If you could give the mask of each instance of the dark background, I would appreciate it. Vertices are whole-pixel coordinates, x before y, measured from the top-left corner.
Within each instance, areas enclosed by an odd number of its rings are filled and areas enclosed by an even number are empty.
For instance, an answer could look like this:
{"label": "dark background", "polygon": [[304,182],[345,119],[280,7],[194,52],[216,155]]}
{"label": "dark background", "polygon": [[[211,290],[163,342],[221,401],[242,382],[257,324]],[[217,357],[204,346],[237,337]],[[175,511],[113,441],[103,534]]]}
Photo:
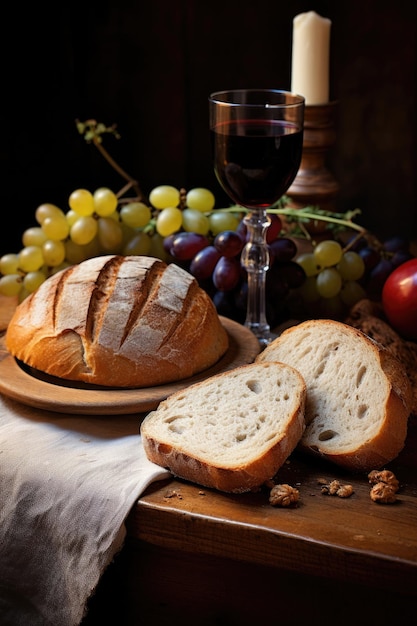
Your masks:
{"label": "dark background", "polygon": [[329,167],[342,187],[336,205],[342,210],[359,207],[363,213],[359,221],[379,235],[404,234],[415,239],[417,232],[416,187],[416,4],[383,0],[333,0],[314,2],[267,0],[189,0],[107,1],[95,2],[30,3],[23,8],[18,2],[2,10],[1,49],[1,189],[0,254],[20,251],[22,230],[35,224],[34,213],[39,203],[52,202],[67,210],[67,197],[77,187],[111,186],[116,192],[123,183],[93,146],[86,144],[75,128],[75,119],[93,118],[108,125],[117,124],[121,139],[106,138],[105,146],[131,176],[137,178],[146,194],[158,184],[172,184],[178,187],[209,186],[223,200],[210,163],[207,99],[209,92],[225,88],[252,87],[290,88],[292,20],[299,13],[312,10],[332,20],[330,89],[331,98],[338,101],[336,115],[337,141],[329,156]]}

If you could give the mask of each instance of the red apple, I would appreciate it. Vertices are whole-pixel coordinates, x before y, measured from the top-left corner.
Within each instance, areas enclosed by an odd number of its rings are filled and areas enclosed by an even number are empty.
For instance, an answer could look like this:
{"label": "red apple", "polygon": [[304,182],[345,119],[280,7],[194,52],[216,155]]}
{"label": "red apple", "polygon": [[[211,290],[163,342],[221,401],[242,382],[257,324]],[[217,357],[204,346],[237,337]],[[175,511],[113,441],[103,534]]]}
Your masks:
{"label": "red apple", "polygon": [[382,292],[382,302],[385,313],[388,320],[391,325],[403,338],[411,340],[417,340],[417,257],[405,262],[399,266],[389,275],[384,284]]}

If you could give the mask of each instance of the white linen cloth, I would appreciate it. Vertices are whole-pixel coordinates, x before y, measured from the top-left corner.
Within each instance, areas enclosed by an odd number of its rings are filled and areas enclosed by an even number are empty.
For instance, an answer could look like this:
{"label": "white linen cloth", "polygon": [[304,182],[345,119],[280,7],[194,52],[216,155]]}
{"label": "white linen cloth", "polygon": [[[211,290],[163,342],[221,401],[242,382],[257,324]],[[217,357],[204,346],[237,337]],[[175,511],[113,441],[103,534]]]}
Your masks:
{"label": "white linen cloth", "polygon": [[149,462],[144,453],[139,432],[140,416],[73,416],[34,409],[0,396],[0,626],[76,626],[82,621],[87,602],[105,569],[122,546],[125,535],[124,521],[135,502],[149,484],[169,476],[167,471]]}

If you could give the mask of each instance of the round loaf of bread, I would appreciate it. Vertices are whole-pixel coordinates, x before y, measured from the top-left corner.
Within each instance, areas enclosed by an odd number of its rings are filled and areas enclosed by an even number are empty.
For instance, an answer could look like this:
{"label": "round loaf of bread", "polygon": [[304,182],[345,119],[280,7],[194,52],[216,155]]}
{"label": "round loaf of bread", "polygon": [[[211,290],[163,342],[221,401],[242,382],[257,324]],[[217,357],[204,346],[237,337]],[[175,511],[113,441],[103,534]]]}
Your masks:
{"label": "round loaf of bread", "polygon": [[64,270],[49,278],[17,307],[7,329],[6,346],[10,353],[25,364],[50,375],[64,379],[109,387],[143,388],[185,379],[214,365],[228,349],[228,336],[222,325],[212,300],[191,275],[174,264],[167,264],[153,257],[108,255],[92,258]]}

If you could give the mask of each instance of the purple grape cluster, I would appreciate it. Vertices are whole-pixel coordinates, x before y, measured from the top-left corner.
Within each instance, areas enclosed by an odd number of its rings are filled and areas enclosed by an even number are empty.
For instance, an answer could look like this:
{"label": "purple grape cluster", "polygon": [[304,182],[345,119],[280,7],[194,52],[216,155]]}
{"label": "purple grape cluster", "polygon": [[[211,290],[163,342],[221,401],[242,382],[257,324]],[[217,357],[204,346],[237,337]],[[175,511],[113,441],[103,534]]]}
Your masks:
{"label": "purple grape cluster", "polygon": [[[164,239],[164,247],[173,261],[189,271],[198,281],[200,285],[211,296],[219,314],[244,324],[246,313],[247,291],[247,279],[246,272],[241,264],[241,254],[248,238],[246,227],[242,219],[235,231],[226,230],[217,234],[214,238],[189,232],[179,232]],[[272,214],[266,237],[270,258],[270,266],[266,276],[266,312],[269,324],[274,327],[287,318],[286,299],[290,292],[303,284],[305,277],[305,272],[294,260],[297,254],[297,246],[293,239],[281,235],[282,225],[279,216]]]}
{"label": "purple grape cluster", "polygon": [[409,240],[402,236],[393,236],[381,242],[363,237],[358,240],[353,247],[363,259],[365,266],[365,272],[361,282],[369,297],[375,299],[379,299],[381,295],[383,286],[389,275],[400,265],[413,257],[409,247]]}

